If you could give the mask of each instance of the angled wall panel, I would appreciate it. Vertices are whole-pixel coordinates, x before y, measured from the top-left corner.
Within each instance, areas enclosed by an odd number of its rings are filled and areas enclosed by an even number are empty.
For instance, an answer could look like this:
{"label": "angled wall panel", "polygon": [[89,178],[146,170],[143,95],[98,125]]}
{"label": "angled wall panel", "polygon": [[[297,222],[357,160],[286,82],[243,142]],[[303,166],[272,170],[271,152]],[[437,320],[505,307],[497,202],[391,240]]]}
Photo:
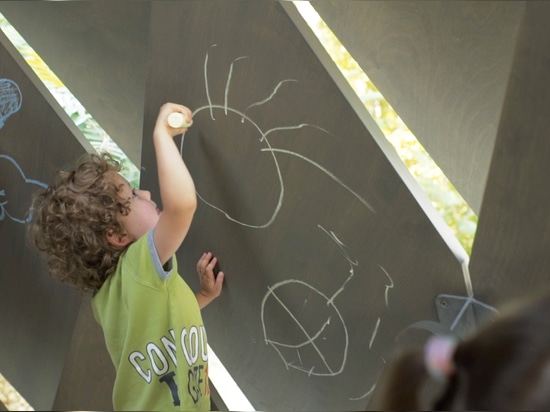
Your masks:
{"label": "angled wall panel", "polygon": [[408,327],[423,319],[437,323],[434,299],[440,293],[465,294],[460,265],[372,137],[280,5],[275,2],[156,2],[152,5],[150,70],[147,83],[142,164],[142,184],[159,201],[154,152],[151,137],[158,109],[166,100],[186,104],[194,111],[193,126],[177,144],[182,146],[183,156],[194,177],[200,201],[192,228],[178,254],[181,274],[195,290],[198,286],[195,263],[205,250],[216,253],[227,276],[222,296],[203,311],[210,345],[257,410],[359,410],[371,407],[372,391],[397,343],[411,344],[416,338]]}
{"label": "angled wall panel", "polygon": [[107,350],[102,329],[93,316],[90,297],[84,297],[80,306],[69,348],[67,354],[53,405],[53,410],[82,410],[109,411],[113,410],[112,397],[112,391],[115,379],[115,369]]}
{"label": "angled wall panel", "polygon": [[43,262],[27,244],[25,234],[25,223],[33,192],[46,186],[52,181],[57,170],[72,165],[77,157],[92,149],[70,119],[57,104],[4,35],[0,31],[0,234],[0,337],[0,371],[36,410],[51,410],[81,299],[77,293],[51,279]]}
{"label": "angled wall panel", "polygon": [[550,4],[543,2],[529,2],[526,7],[520,30],[497,138],[477,233],[472,253],[471,268],[475,289],[481,297],[501,302],[548,290],[550,263],[550,221],[549,217],[550,199],[548,180],[550,173],[550,141],[548,137],[550,122],[547,112],[550,105],[550,77],[548,69],[550,58],[550,29],[547,22],[550,15]]}
{"label": "angled wall panel", "polygon": [[476,213],[479,213],[492,154],[519,24],[525,2],[465,1],[320,1],[313,3],[314,7],[419,140]]}
{"label": "angled wall panel", "polygon": [[44,2],[28,1],[0,1],[0,11],[42,58],[135,164],[139,165],[141,154],[142,119],[145,79],[147,67],[148,29],[150,1],[117,2],[95,1],[48,1]]}

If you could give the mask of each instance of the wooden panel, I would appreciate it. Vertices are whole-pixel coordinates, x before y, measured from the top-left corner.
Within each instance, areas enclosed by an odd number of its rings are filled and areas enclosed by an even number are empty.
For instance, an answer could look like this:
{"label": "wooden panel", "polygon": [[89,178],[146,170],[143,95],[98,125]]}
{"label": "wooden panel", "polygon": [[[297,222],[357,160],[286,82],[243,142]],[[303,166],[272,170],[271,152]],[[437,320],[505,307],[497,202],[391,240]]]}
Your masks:
{"label": "wooden panel", "polygon": [[449,1],[323,1],[312,3],[316,9],[377,87],[397,112],[477,214],[480,209],[512,58],[517,30],[525,2]]}
{"label": "wooden panel", "polygon": [[52,181],[56,170],[74,163],[77,157],[92,149],[68,117],[52,98],[2,33],[0,33],[0,233],[0,311],[2,318],[0,325],[0,371],[34,408],[41,410],[51,409],[80,301],[80,295],[50,279],[44,264],[35,252],[28,247],[25,237],[25,214],[29,210],[32,193]]}
{"label": "wooden panel", "polygon": [[139,165],[141,154],[142,118],[147,58],[148,29],[150,2],[146,1],[119,2],[89,1],[38,2],[32,1],[20,1],[12,2],[0,1],[0,10],[22,35],[135,164]]}
{"label": "wooden panel", "polygon": [[547,136],[550,125],[547,109],[550,105],[550,74],[547,69],[550,58],[550,28],[547,22],[550,15],[550,4],[543,2],[528,2],[520,31],[504,105],[478,228],[472,254],[471,266],[475,289],[479,295],[495,301],[502,301],[548,289],[548,274],[550,267],[550,221],[548,217],[550,206],[550,194],[548,190],[548,177],[550,173],[550,141]]}
{"label": "wooden panel", "polygon": [[87,410],[108,411],[113,410],[112,399],[112,393],[115,377],[115,370],[106,347],[102,330],[98,323],[94,320],[90,298],[83,299],[75,326],[73,335],[53,406],[53,410]]}
{"label": "wooden panel", "polygon": [[156,2],[152,4],[150,72],[148,77],[142,162],[142,184],[159,201],[154,153],[150,137],[159,107],[166,101],[182,102],[194,110],[194,124],[183,141],[183,156],[193,175],[201,200],[190,232],[178,254],[182,275],[195,290],[198,286],[195,264],[202,252],[210,250],[219,256],[227,280],[221,297],[203,311],[210,344],[257,410],[360,410],[369,407],[370,393],[397,341],[410,342],[405,328],[420,320],[437,320],[433,301],[438,293],[465,294],[460,265],[359,118],[280,5],[275,2],[209,2]]}

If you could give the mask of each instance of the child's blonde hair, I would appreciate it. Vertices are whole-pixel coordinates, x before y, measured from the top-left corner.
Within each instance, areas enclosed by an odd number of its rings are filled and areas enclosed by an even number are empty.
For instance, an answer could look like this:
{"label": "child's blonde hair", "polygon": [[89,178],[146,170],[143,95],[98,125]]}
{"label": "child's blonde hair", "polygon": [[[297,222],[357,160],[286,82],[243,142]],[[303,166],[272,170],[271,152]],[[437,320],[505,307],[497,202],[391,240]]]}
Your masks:
{"label": "child's blonde hair", "polygon": [[69,172],[63,171],[58,172],[55,183],[41,192],[35,195],[31,209],[32,217],[28,227],[29,238],[39,251],[43,253],[52,276],[57,279],[72,286],[81,291],[96,293],[108,276],[113,273],[123,249],[118,249],[109,244],[106,237],[106,231],[122,232],[123,228],[119,222],[118,217],[129,212],[129,200],[119,197],[120,188],[108,174],[120,172],[120,165],[109,153],[86,155],[80,158],[74,170]]}

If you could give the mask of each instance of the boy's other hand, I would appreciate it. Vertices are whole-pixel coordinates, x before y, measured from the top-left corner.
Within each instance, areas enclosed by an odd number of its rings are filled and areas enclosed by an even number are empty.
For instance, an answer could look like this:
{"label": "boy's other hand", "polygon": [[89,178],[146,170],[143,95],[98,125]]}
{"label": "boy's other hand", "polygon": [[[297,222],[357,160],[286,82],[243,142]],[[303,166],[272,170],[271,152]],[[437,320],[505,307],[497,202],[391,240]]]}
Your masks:
{"label": "boy's other hand", "polygon": [[203,308],[209,303],[221,294],[224,278],[224,274],[222,271],[218,272],[217,276],[214,275],[214,268],[217,262],[217,258],[213,256],[211,252],[208,252],[203,254],[197,263],[197,271],[199,276],[201,288],[196,296],[200,307]]}

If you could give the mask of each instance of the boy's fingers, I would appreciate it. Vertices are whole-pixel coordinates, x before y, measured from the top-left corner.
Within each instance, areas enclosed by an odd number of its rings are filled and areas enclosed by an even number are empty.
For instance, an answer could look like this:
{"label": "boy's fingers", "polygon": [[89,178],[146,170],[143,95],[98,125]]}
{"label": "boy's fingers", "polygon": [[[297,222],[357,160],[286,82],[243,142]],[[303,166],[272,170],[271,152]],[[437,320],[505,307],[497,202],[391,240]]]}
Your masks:
{"label": "boy's fingers", "polygon": [[215,257],[213,257],[209,262],[207,266],[208,266],[211,271],[214,267],[217,261],[217,258]]}
{"label": "boy's fingers", "polygon": [[210,252],[206,253],[205,251],[199,260],[197,264],[197,269],[199,272],[203,270],[207,266],[209,261],[210,261]]}
{"label": "boy's fingers", "polygon": [[215,285],[216,289],[221,291],[222,285],[223,285],[224,277],[225,276],[223,272],[220,271],[217,276],[215,280]]}
{"label": "boy's fingers", "polygon": [[198,272],[202,271],[201,270],[202,263],[205,255],[203,252],[203,254],[199,259],[197,262],[196,267]]}

